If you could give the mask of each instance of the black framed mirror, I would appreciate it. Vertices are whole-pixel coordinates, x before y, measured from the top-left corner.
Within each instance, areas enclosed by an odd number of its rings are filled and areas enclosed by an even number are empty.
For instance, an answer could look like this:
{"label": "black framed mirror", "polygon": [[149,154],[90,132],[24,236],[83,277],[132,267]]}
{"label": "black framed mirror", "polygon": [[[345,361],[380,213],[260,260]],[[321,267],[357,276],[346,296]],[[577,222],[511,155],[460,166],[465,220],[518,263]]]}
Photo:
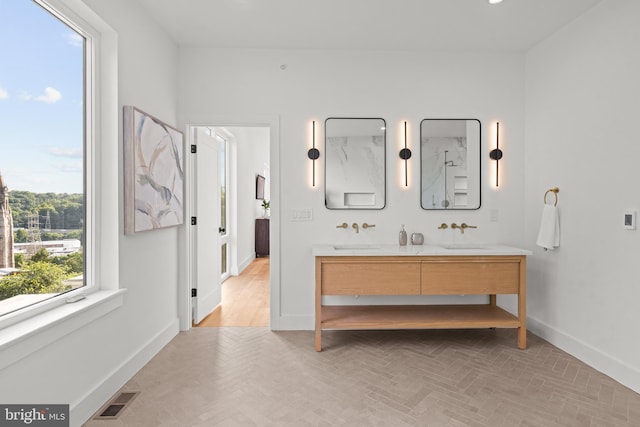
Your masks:
{"label": "black framed mirror", "polygon": [[480,169],[481,131],[481,122],[476,119],[423,119],[420,126],[421,174],[421,207],[426,210],[468,210],[479,209],[481,205],[481,176]]}
{"label": "black framed mirror", "polygon": [[325,204],[328,209],[384,209],[386,202],[386,121],[381,118],[337,118],[333,117],[325,119]]}

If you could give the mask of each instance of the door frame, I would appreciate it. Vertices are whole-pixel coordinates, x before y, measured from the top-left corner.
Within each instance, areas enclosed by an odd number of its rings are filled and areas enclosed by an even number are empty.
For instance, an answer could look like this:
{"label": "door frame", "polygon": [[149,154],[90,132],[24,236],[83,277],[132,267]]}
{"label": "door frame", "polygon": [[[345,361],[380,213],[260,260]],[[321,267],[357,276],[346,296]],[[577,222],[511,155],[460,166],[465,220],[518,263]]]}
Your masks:
{"label": "door frame", "polygon": [[270,327],[272,331],[280,329],[281,308],[280,255],[280,224],[281,220],[280,201],[280,115],[242,115],[230,116],[198,114],[186,118],[183,123],[188,142],[185,158],[185,193],[186,197],[185,210],[185,226],[179,230],[179,244],[181,248],[179,264],[178,303],[178,313],[181,332],[192,328],[192,304],[191,291],[195,279],[193,274],[194,250],[192,246],[194,230],[190,224],[190,219],[193,214],[191,206],[191,201],[195,193],[195,184],[189,172],[193,166],[193,160],[189,148],[193,142],[194,128],[203,126],[208,127],[268,127],[270,131],[270,157],[269,161],[271,174],[270,187],[271,203],[270,214]]}

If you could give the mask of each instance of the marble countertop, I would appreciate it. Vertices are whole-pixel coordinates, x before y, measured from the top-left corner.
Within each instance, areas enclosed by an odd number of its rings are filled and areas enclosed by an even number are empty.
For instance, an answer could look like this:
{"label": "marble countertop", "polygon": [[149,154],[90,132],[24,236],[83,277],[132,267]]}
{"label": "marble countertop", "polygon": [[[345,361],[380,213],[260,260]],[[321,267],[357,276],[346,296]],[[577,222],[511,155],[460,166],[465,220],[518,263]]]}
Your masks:
{"label": "marble countertop", "polygon": [[531,255],[532,252],[527,250],[503,245],[489,244],[429,245],[414,245],[400,246],[397,244],[317,244],[312,246],[312,254],[315,256],[497,256],[520,255]]}

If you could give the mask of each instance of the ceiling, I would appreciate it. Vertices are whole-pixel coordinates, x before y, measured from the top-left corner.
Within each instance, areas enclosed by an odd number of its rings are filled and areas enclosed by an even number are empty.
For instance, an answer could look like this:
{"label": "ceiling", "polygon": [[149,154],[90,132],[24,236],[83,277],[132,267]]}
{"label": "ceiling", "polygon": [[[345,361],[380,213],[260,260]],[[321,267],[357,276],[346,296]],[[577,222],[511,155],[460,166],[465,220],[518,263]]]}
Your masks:
{"label": "ceiling", "polygon": [[232,48],[303,49],[446,50],[522,52],[527,50],[591,8],[602,0],[507,0],[497,5],[490,5],[487,0],[138,0],[170,35],[179,46]]}

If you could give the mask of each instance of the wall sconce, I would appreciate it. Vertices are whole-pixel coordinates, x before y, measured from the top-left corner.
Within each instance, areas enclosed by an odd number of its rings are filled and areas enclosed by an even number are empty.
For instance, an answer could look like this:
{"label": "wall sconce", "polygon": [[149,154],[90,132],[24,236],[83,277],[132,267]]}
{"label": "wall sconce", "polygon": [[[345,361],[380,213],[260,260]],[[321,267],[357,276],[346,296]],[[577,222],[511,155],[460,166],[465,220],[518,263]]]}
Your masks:
{"label": "wall sconce", "polygon": [[400,150],[399,155],[400,159],[404,160],[405,178],[405,187],[408,187],[408,161],[411,157],[412,153],[410,149],[407,146],[407,123],[405,120],[404,125],[404,148]]}
{"label": "wall sconce", "polygon": [[308,158],[312,160],[312,186],[315,187],[316,185],[316,179],[315,162],[320,156],[320,152],[315,146],[315,120],[312,123],[312,148],[307,151]]}
{"label": "wall sconce", "polygon": [[499,146],[499,121],[496,124],[496,148],[491,151],[489,155],[491,159],[496,161],[496,180],[495,184],[497,188],[499,185],[499,161],[503,158],[503,153]]}

